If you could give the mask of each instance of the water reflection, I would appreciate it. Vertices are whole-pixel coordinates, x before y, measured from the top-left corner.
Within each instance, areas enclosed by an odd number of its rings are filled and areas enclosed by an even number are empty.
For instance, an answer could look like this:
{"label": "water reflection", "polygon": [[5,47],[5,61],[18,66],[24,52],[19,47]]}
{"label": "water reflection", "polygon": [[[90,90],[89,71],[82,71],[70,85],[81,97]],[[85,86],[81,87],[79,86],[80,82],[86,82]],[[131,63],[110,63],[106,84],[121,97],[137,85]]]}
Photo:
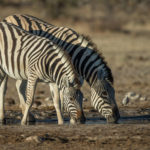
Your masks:
{"label": "water reflection", "polygon": [[[146,124],[150,123],[150,115],[144,115],[140,116],[125,116],[120,118],[118,122],[118,124]],[[37,119],[36,122],[29,122],[28,125],[36,125],[57,124],[57,119]],[[84,124],[106,124],[106,120],[104,118],[94,117],[89,118],[88,116],[86,123]],[[7,125],[20,125],[20,123],[21,121],[17,119],[7,118],[6,117],[6,121],[2,124]],[[65,118],[64,120],[65,124],[69,124],[69,118]]]}

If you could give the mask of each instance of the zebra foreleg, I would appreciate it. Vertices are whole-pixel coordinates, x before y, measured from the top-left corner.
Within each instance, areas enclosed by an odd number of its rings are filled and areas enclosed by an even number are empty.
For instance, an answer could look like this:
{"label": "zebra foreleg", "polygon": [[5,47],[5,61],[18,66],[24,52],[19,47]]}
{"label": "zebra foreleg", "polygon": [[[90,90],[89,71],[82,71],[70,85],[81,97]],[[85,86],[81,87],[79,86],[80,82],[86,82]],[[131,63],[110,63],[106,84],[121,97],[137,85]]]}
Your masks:
{"label": "zebra foreleg", "polygon": [[63,114],[64,110],[64,104],[63,93],[60,89],[60,97],[61,107],[61,111]]}
{"label": "zebra foreleg", "polygon": [[27,118],[31,107],[33,102],[35,90],[37,81],[37,76],[32,74],[32,76],[31,74],[28,78],[27,85],[27,93],[26,91],[27,95],[26,93],[27,97],[26,95],[27,98],[25,106],[25,109],[23,117],[21,123],[21,125],[26,125],[27,123]]}
{"label": "zebra foreleg", "polygon": [[[26,102],[25,104],[26,97],[26,93],[27,81],[25,80],[17,80],[16,82],[16,86],[19,98],[20,102],[20,106],[22,110],[22,114],[24,114],[25,108],[25,106]],[[27,121],[31,122],[35,122],[35,119],[31,112],[30,111],[28,118],[27,116]]]}
{"label": "zebra foreleg", "polygon": [[6,74],[4,77],[0,76],[0,123],[3,123],[1,124],[5,123],[5,119],[4,104],[4,98],[7,88],[7,80],[8,78]]}
{"label": "zebra foreleg", "polygon": [[61,110],[60,94],[58,87],[56,84],[57,83],[50,83],[49,86],[50,86],[50,90],[53,100],[57,115],[58,120],[58,124],[60,125],[64,123],[63,118],[63,116]]}

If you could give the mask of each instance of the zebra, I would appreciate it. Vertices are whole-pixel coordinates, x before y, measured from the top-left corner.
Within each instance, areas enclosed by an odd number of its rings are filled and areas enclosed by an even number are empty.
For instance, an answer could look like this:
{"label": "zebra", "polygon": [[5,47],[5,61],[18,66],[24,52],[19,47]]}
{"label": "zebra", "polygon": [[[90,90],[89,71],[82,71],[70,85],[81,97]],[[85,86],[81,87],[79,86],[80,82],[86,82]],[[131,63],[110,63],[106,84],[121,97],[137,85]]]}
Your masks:
{"label": "zebra", "polygon": [[70,28],[64,27],[59,27],[55,26],[35,17],[29,15],[25,15],[17,14],[16,15],[12,15],[5,18],[4,21],[14,24],[23,29],[33,34],[37,35],[41,37],[44,37],[50,40],[54,43],[58,45],[64,49],[70,56],[75,69],[79,75],[82,83],[83,85],[84,80],[86,80],[90,87],[91,93],[91,103],[94,107],[101,115],[105,117],[108,123],[115,123],[120,117],[119,110],[115,100],[115,91],[113,85],[113,76],[111,70],[108,66],[104,58],[90,38],[81,34],[77,33],[77,32]]}
{"label": "zebra", "polygon": [[[62,50],[59,46],[54,44],[47,39],[28,33],[14,25],[10,24],[6,22],[0,22],[0,120],[3,121],[4,119],[4,97],[6,90],[6,85],[8,76],[9,76],[17,80],[17,84],[23,87],[25,86],[25,81],[27,84],[26,90],[20,90],[20,94],[26,101],[24,105],[23,112],[23,117],[20,124],[25,125],[27,122],[27,117],[33,102],[34,94],[37,82],[41,82],[50,83],[52,87],[56,90],[54,95],[58,95],[53,97],[56,110],[58,117],[61,117],[57,120],[63,120],[61,112],[59,112],[60,108],[58,104],[58,96],[61,90],[62,99],[64,100],[64,104],[67,109],[71,119],[71,123],[75,123],[79,120],[81,123],[85,121],[85,118],[82,110],[82,106],[80,105],[80,101],[82,101],[82,94],[79,88],[81,87],[79,79],[77,74],[71,62],[70,58],[66,52]],[[60,124],[64,122],[59,122]]]}

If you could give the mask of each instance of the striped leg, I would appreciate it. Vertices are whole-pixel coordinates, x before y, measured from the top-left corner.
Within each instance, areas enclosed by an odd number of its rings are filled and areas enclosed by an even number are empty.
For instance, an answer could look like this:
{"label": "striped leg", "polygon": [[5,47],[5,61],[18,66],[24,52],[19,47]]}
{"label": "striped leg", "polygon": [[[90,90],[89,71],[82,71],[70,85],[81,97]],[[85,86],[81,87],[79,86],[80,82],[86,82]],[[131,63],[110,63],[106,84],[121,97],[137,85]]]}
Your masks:
{"label": "striped leg", "polygon": [[27,100],[26,101],[24,114],[21,122],[21,125],[26,125],[27,121],[27,118],[31,107],[33,102],[35,90],[37,81],[37,76],[32,74],[33,75],[29,75],[27,83]]}
{"label": "striped leg", "polygon": [[[20,102],[20,106],[22,110],[22,114],[24,114],[25,108],[25,106],[26,102],[25,104],[26,96],[26,91],[27,81],[25,80],[17,80],[16,82],[16,86],[19,97]],[[27,121],[34,122],[35,120],[34,116],[31,114],[33,113],[29,113],[29,118],[28,116]]]}
{"label": "striped leg", "polygon": [[[64,92],[60,91],[60,96],[61,110],[62,114],[64,111],[64,102],[63,93]],[[70,124],[74,125],[75,123],[76,125],[76,121],[72,118],[70,118]]]}
{"label": "striped leg", "polygon": [[1,76],[2,75],[0,72],[0,122],[3,123],[4,123],[5,118],[4,111],[4,97],[6,92],[7,86],[7,79],[8,79],[7,75]]}
{"label": "striped leg", "polygon": [[63,93],[60,89],[60,94],[61,106],[61,112],[64,112],[64,101],[63,97]]}
{"label": "striped leg", "polygon": [[57,85],[55,84],[57,83],[51,83],[49,84],[51,93],[53,100],[57,115],[58,120],[58,124],[60,125],[64,123],[63,118],[61,111],[61,106],[60,97],[60,93]]}

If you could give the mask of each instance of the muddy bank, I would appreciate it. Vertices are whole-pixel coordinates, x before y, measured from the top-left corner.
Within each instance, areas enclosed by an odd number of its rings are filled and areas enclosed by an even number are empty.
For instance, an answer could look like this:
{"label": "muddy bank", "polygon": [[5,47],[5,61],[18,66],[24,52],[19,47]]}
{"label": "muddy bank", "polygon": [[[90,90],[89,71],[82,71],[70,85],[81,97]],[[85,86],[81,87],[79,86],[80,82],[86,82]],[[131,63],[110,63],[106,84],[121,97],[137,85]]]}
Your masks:
{"label": "muddy bank", "polygon": [[83,149],[95,150],[104,149],[130,149],[135,150],[139,149],[144,150],[149,150],[150,146],[150,126],[142,124],[134,125],[127,124],[125,125],[121,124],[115,125],[99,125],[85,125],[71,126],[65,125],[61,126],[51,125],[23,126],[0,126],[0,137],[1,149],[57,149],[72,149],[70,150]]}

